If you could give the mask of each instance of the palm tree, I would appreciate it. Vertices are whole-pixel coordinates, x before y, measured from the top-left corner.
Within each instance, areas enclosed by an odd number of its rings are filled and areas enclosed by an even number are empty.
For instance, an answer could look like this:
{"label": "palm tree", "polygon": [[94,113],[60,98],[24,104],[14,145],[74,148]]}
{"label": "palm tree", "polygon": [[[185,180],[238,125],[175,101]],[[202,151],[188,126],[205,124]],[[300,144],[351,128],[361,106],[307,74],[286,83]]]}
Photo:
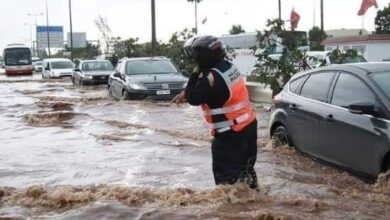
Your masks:
{"label": "palm tree", "polygon": [[196,34],[198,30],[197,25],[197,19],[198,21],[197,16],[198,16],[197,13],[197,4],[201,2],[203,0],[186,0],[189,2],[194,2],[195,10],[195,32]]}

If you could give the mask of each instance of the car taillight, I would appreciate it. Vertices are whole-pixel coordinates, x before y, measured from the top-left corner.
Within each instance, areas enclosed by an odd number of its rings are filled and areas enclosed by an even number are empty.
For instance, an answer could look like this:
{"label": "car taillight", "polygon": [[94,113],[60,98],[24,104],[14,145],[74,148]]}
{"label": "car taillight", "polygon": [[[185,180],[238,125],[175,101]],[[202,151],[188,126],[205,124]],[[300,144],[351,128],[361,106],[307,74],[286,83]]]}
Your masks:
{"label": "car taillight", "polygon": [[276,95],[273,97],[272,103],[275,104],[276,104],[282,101],[282,93],[280,93]]}

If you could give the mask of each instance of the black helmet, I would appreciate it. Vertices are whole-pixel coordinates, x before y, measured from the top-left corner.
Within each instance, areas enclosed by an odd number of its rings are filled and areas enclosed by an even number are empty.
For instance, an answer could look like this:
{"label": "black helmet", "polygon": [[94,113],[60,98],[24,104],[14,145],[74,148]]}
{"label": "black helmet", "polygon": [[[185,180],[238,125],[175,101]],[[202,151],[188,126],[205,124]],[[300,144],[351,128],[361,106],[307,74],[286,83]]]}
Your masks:
{"label": "black helmet", "polygon": [[224,46],[222,42],[216,37],[208,35],[203,36],[195,37],[189,39],[185,42],[184,47],[185,52],[188,56],[192,58],[199,64],[203,66],[209,66],[215,64],[224,58],[226,54]]}

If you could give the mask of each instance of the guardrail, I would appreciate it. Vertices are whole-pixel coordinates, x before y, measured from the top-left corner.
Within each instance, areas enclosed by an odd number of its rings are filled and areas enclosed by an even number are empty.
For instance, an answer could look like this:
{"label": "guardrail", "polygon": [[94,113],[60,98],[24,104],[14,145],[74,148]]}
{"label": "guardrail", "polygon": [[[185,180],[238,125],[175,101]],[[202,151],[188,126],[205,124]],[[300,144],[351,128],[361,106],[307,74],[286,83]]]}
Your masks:
{"label": "guardrail", "polygon": [[248,82],[247,80],[246,85],[247,89],[248,89],[250,100],[255,103],[262,103],[271,104],[272,102],[272,91],[269,86],[264,86],[266,85],[261,83],[255,82]]}

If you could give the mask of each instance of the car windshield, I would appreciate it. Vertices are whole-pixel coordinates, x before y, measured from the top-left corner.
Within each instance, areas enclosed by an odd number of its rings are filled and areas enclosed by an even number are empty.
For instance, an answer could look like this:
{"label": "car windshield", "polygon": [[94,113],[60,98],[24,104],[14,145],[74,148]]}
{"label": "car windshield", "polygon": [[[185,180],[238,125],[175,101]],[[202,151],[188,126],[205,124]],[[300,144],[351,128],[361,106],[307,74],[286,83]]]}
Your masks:
{"label": "car windshield", "polygon": [[159,74],[174,73],[178,72],[177,70],[170,61],[164,60],[142,60],[138,61],[128,61],[126,65],[126,74],[130,75],[145,74]]}
{"label": "car windshield", "polygon": [[51,68],[54,69],[72,69],[73,67],[73,63],[69,61],[54,61],[56,62],[51,62]]}
{"label": "car windshield", "polygon": [[16,48],[12,49],[7,49],[5,52],[5,64],[8,65],[27,65],[31,64],[31,52],[29,49],[21,48]]}
{"label": "car windshield", "polygon": [[379,73],[375,73],[371,74],[372,79],[373,79],[380,89],[384,92],[386,96],[390,99],[390,72],[383,72]]}
{"label": "car windshield", "polygon": [[81,70],[82,69],[84,71],[90,71],[107,70],[113,70],[114,68],[110,62],[108,61],[91,61],[89,62],[83,62]]}

